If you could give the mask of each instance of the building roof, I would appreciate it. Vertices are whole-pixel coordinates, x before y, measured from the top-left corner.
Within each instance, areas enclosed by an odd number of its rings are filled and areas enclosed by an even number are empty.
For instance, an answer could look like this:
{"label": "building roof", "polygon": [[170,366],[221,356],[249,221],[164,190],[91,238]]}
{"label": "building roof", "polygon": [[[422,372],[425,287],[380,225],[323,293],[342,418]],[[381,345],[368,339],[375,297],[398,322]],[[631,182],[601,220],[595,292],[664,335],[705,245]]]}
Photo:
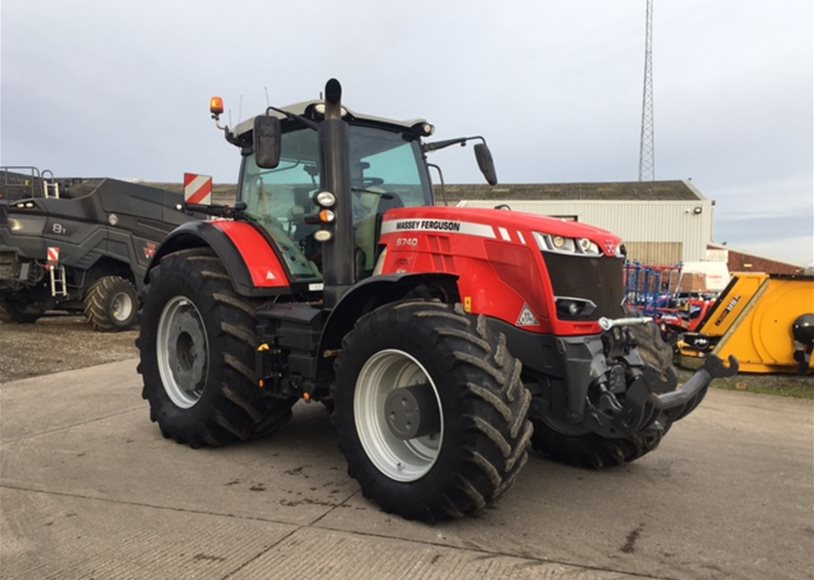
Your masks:
{"label": "building roof", "polygon": [[[493,186],[482,184],[445,184],[445,192],[448,204],[464,200],[483,200],[499,202],[509,200],[569,201],[603,200],[608,201],[696,201],[706,199],[691,182],[678,180],[673,181],[568,183],[558,184],[500,184]],[[236,184],[224,184],[214,183],[213,192],[216,198],[223,199],[234,197],[237,188]],[[148,185],[176,192],[184,191],[181,183],[144,183]],[[434,184],[436,202],[442,202],[440,185]]]}
{"label": "building roof", "polygon": [[[706,199],[691,182],[679,180],[671,181],[565,183],[555,184],[500,184],[493,186],[482,184],[449,184],[445,186],[445,193],[448,201],[473,200],[500,201],[504,200],[577,201],[595,200],[601,201],[694,201]],[[439,188],[436,184],[436,195],[440,196]]]}

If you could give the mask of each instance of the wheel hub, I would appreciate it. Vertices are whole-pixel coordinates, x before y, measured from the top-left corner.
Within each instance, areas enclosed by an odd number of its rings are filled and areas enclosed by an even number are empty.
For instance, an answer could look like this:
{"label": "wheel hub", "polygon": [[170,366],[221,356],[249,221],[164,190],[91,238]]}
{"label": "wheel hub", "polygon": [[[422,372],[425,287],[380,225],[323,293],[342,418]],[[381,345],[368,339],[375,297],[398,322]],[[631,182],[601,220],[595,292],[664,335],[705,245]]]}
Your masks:
{"label": "wheel hub", "polygon": [[119,322],[123,322],[129,318],[133,310],[133,303],[131,297],[125,293],[122,292],[115,295],[113,299],[111,308],[112,312],[112,317]]}
{"label": "wheel hub", "polygon": [[395,389],[388,394],[385,403],[385,415],[388,425],[395,436],[400,439],[407,440],[428,435],[439,432],[440,426],[440,421],[435,393],[429,384],[411,386]]}
{"label": "wheel hub", "polygon": [[202,395],[207,369],[208,345],[204,324],[197,307],[184,296],[176,296],[165,305],[159,321],[156,347],[159,370],[166,393],[175,404],[182,408],[189,408],[195,405]]}
{"label": "wheel hub", "polygon": [[444,438],[444,425],[439,392],[429,373],[418,360],[406,352],[395,349],[386,349],[373,354],[362,367],[357,378],[354,395],[354,422],[358,436],[367,457],[378,470],[391,479],[403,482],[415,481],[426,475],[435,464],[440,454]]}

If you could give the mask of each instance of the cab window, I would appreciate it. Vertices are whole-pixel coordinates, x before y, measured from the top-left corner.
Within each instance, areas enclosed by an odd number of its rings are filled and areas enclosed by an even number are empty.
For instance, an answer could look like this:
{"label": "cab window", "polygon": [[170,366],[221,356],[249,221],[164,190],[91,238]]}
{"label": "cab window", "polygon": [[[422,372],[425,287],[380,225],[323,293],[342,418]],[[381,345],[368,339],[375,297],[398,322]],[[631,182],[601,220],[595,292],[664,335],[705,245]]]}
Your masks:
{"label": "cab window", "polygon": [[240,197],[247,205],[246,214],[264,227],[276,242],[293,279],[309,279],[320,278],[320,244],[314,240],[312,234],[319,226],[306,225],[303,219],[305,214],[313,211],[312,195],[318,190],[319,178],[318,143],[316,131],[308,129],[286,132],[282,135],[281,162],[275,169],[258,168],[253,154],[245,157]]}

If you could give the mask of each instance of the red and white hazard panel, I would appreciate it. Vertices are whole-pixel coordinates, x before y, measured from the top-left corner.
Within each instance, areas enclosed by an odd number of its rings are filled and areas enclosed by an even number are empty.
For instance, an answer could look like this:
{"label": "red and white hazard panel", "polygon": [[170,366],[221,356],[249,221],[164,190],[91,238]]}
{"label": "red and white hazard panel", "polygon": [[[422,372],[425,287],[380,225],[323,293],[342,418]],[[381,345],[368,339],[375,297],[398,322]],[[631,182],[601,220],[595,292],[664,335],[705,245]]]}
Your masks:
{"label": "red and white hazard panel", "polygon": [[197,204],[206,205],[211,204],[212,188],[212,176],[190,173],[184,173],[184,198],[186,203],[191,204]]}
{"label": "red and white hazard panel", "polygon": [[59,261],[59,255],[60,251],[58,247],[47,247],[47,261],[49,264],[56,265]]}

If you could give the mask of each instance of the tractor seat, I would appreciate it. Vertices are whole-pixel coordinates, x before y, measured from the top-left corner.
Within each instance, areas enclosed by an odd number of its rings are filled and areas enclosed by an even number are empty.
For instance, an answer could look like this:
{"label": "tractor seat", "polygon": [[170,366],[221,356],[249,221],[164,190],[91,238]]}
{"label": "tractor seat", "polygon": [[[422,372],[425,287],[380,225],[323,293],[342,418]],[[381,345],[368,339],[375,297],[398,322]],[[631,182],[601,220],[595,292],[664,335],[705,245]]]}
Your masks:
{"label": "tractor seat", "polygon": [[402,201],[397,194],[383,192],[379,194],[362,194],[367,197],[366,201],[372,201],[369,213],[357,223],[355,230],[355,240],[357,248],[356,266],[358,274],[369,273],[374,269],[378,254],[377,250],[381,229],[382,216],[387,210],[405,207]]}

